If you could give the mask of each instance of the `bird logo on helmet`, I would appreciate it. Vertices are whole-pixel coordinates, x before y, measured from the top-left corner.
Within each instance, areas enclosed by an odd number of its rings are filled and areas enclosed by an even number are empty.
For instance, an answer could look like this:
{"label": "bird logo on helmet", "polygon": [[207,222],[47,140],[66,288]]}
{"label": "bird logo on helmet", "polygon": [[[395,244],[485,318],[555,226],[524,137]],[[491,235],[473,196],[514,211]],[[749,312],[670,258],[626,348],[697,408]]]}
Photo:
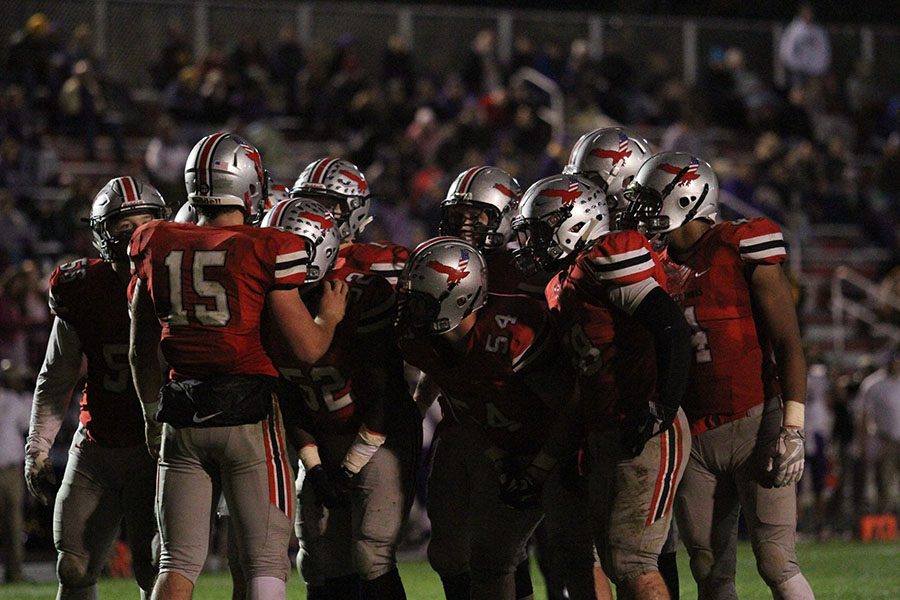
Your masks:
{"label": "bird logo on helmet", "polygon": [[519,209],[519,215],[512,222],[513,229],[519,236],[520,248],[513,251],[515,266],[526,275],[533,275],[541,271],[552,272],[562,267],[563,263],[610,230],[606,197],[602,189],[587,178],[573,175],[555,175],[536,182],[524,194]]}
{"label": "bird logo on helmet", "polygon": [[481,308],[485,303],[487,284],[487,267],[484,257],[474,246],[458,238],[443,236],[424,242],[417,247],[406,264],[398,282],[398,303],[397,324],[403,336],[410,337],[445,333],[457,327],[464,318]]}
{"label": "bird logo on helmet", "polygon": [[586,177],[604,189],[611,213],[625,209],[627,203],[622,192],[633,179],[641,165],[651,154],[649,142],[629,129],[618,127],[608,127],[594,130],[582,136],[573,147],[563,174],[576,174]]}
{"label": "bird logo on helmet", "polygon": [[309,198],[318,200],[335,214],[342,241],[347,242],[352,241],[372,219],[368,215],[370,196],[369,186],[362,171],[352,163],[342,159],[329,157],[314,161],[306,167],[296,181],[290,193],[293,198]]}
{"label": "bird logo on helmet", "polygon": [[625,192],[630,204],[619,218],[620,227],[638,229],[648,234],[666,234],[695,219],[716,220],[718,209],[718,180],[711,166],[705,161],[688,153],[678,152],[663,152],[652,157],[644,163]]}
{"label": "bird logo on helmet", "polygon": [[311,199],[298,198],[286,200],[278,203],[268,212],[261,223],[261,227],[274,227],[300,236],[306,243],[308,256],[297,258],[305,265],[306,271],[305,283],[314,283],[322,280],[329,270],[333,268],[338,256],[341,241],[336,229],[334,215],[321,204]]}

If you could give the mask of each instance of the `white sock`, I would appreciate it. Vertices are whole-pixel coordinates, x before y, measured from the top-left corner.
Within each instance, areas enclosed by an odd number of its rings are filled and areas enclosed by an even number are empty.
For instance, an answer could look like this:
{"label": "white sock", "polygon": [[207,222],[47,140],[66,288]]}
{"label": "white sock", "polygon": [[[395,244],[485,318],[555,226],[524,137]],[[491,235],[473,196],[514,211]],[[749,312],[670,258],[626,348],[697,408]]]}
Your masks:
{"label": "white sock", "polygon": [[248,583],[248,595],[249,600],[285,600],[286,596],[286,585],[285,581],[277,577],[256,577],[250,579]]}

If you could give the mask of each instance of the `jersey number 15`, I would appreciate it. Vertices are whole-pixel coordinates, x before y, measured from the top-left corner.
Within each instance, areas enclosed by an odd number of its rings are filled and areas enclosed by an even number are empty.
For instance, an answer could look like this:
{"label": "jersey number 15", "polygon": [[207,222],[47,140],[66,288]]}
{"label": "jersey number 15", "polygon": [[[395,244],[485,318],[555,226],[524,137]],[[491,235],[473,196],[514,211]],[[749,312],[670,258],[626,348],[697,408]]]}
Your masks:
{"label": "jersey number 15", "polygon": [[166,320],[171,325],[186,325],[189,321],[188,310],[184,303],[184,288],[190,286],[194,294],[203,299],[210,298],[214,303],[214,308],[210,309],[205,303],[191,305],[194,319],[201,324],[207,326],[226,326],[231,318],[226,288],[219,282],[208,280],[205,271],[206,267],[224,267],[227,256],[226,250],[204,250],[192,252],[190,278],[182,278],[182,268],[185,251],[181,250],[172,250],[166,257],[164,263],[167,269],[170,294],[170,314]]}

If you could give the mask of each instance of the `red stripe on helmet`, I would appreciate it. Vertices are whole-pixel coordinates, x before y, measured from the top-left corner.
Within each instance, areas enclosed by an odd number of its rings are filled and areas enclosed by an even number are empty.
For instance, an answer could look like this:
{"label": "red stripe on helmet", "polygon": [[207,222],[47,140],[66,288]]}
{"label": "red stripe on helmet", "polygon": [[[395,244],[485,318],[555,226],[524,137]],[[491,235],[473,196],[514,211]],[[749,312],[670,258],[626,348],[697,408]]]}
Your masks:
{"label": "red stripe on helmet", "polygon": [[322,183],[321,179],[323,179],[328,167],[339,159],[334,158],[326,158],[321,160],[314,170],[313,174],[311,175],[309,183]]}
{"label": "red stripe on helmet", "polygon": [[467,193],[468,189],[476,174],[478,172],[482,170],[487,167],[473,167],[468,170],[464,176],[459,188],[457,191],[458,194],[463,194]]}
{"label": "red stripe on helmet", "polygon": [[138,200],[137,188],[133,178],[129,176],[119,178],[119,184],[126,202],[133,202]]}
{"label": "red stripe on helmet", "polygon": [[209,164],[213,149],[217,141],[225,135],[222,131],[209,136],[206,140],[198,153],[198,157],[195,166],[196,175],[198,183],[204,183],[209,185],[211,180],[209,169]]}

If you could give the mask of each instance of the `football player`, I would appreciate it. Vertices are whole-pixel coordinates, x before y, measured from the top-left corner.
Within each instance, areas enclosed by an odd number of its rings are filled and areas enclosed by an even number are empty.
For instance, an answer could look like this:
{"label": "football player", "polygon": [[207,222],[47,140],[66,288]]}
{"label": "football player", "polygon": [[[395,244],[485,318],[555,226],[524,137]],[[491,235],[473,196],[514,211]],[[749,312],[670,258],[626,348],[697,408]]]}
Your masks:
{"label": "football player", "polygon": [[[594,130],[583,135],[572,148],[564,173],[580,175],[587,178],[606,191],[611,224],[612,228],[619,228],[618,221],[627,206],[627,201],[624,191],[634,178],[639,168],[651,155],[651,146],[649,142],[628,128],[616,127],[608,127]],[[675,553],[677,545],[677,531],[673,522],[672,529],[661,554],[659,568],[672,597],[680,596],[678,578],[677,563]]]}
{"label": "football player", "polygon": [[[440,234],[462,238],[481,250],[486,260],[492,293],[526,294],[544,301],[543,291],[551,273],[538,271],[527,276],[514,266],[514,255],[506,245],[513,233],[511,221],[517,210],[521,192],[518,182],[506,172],[496,167],[483,166],[468,169],[457,176],[441,206]],[[574,598],[594,598],[592,539],[586,535],[581,541],[572,537],[585,530],[571,527],[572,504],[577,502],[570,491],[560,488],[554,473],[545,493],[559,492],[557,501],[550,503],[547,515],[539,527],[549,531],[538,531],[535,537],[538,542],[539,563],[549,585],[559,581],[559,595],[568,587],[568,596]],[[526,561],[516,573],[518,599],[532,596],[529,568]],[[424,376],[417,387],[417,398],[428,400],[425,392],[431,383]],[[452,506],[436,497],[429,504],[432,513]],[[448,422],[439,429],[441,437],[453,436],[457,430]],[[429,551],[439,554],[441,549],[433,541]]]}
{"label": "football player", "polygon": [[[670,527],[673,493],[684,467],[679,460],[689,448],[685,417],[678,407],[687,377],[688,340],[687,327],[677,307],[664,291],[665,277],[645,239],[635,232],[609,232],[609,217],[602,189],[582,177],[561,175],[538,183],[524,195],[520,222],[515,225],[527,235],[529,255],[538,265],[553,260],[571,263],[547,286],[547,302],[560,318],[560,326],[579,373],[578,386],[581,396],[581,422],[587,426],[590,507],[596,527],[595,540],[604,569],[622,593],[631,598],[665,598],[669,596],[657,568],[657,559]],[[547,192],[567,187],[572,204],[583,198],[602,198],[590,206],[591,221],[586,227],[571,227],[569,206]],[[560,243],[574,248],[581,234],[593,236],[592,244],[576,248],[574,258]]]}
{"label": "football player", "polygon": [[371,196],[365,176],[359,168],[347,160],[335,158],[322,158],[309,164],[297,179],[291,191],[292,196],[316,199],[335,215],[342,244],[336,265],[336,269],[349,269],[362,274],[376,274],[385,277],[394,287],[409,255],[408,248],[386,241],[363,243],[357,241],[359,235],[373,218],[368,215]]}
{"label": "football player", "polygon": [[55,476],[48,457],[79,376],[83,357],[87,358],[87,376],[80,402],[80,424],[72,442],[63,482],[57,495],[54,513],[54,541],[57,551],[58,598],[65,600],[91,599],[97,596],[96,583],[121,520],[124,516],[135,575],[143,597],[148,599],[158,570],[151,543],[157,531],[153,505],[156,465],[144,446],[143,420],[127,362],[129,320],[126,291],[130,278],[126,248],[134,229],[151,220],[165,218],[169,212],[163,199],[155,188],[128,175],[110,180],[93,200],[89,221],[100,259],[83,258],[57,268],[50,277],[50,307],[55,317],[44,362],[37,380],[26,451],[25,474],[30,492],[45,505]]}
{"label": "football player", "polygon": [[687,153],[667,152],[652,157],[641,168],[626,193],[631,199],[625,222],[652,235],[665,246],[671,293],[681,306],[692,331],[693,365],[684,403],[694,444],[676,503],[679,531],[690,554],[691,569],[702,599],[735,597],[736,542],[738,513],[744,514],[760,574],[777,599],[813,599],[813,592],[799,569],[794,544],[796,521],[796,484],[803,472],[803,435],[806,369],[790,285],[780,265],[788,258],[782,232],[769,219],[716,223],[718,183],[710,164]]}
{"label": "football player", "polygon": [[[295,291],[305,280],[310,250],[301,237],[274,229],[245,226],[259,221],[265,204],[265,176],[257,150],[237,136],[221,132],[203,138],[192,150],[186,171],[187,195],[199,214],[198,224],[150,223],[134,231],[129,250],[134,275],[130,353],[132,373],[144,413],[147,444],[157,454],[162,439],[157,504],[162,544],[160,575],[153,595],[165,598],[189,598],[207,554],[213,479],[220,480],[240,545],[248,598],[283,598],[290,567],[286,552],[293,518],[292,472],[285,453],[284,433],[274,393],[277,371],[263,348],[259,325],[266,310],[293,353],[306,363],[318,360],[326,352],[346,304],[346,287],[341,281],[327,285],[314,320]],[[163,386],[157,352],[161,351],[171,369],[171,380]]]}
{"label": "football player", "polygon": [[333,269],[340,243],[335,217],[316,201],[299,197],[276,205],[262,222],[306,237],[312,250],[302,297],[310,310],[316,310],[324,283],[345,280],[349,288],[347,311],[326,354],[312,365],[300,363],[276,340],[271,344],[273,361],[286,381],[284,397],[302,414],[287,423],[288,432],[300,421],[305,430],[297,433],[299,452],[305,474],[300,481],[301,510],[295,526],[304,551],[298,556],[298,567],[307,582],[309,598],[356,598],[361,590],[364,598],[392,600],[406,598],[396,565],[396,549],[411,497],[421,422],[408,390],[394,334],[395,294],[392,286],[382,275],[363,275],[350,268]]}
{"label": "football player", "polygon": [[398,285],[399,299],[398,323],[404,359],[424,372],[443,393],[445,419],[454,419],[455,435],[439,438],[429,485],[429,502],[454,503],[453,510],[428,511],[432,519],[432,543],[439,553],[429,548],[429,560],[441,578],[448,600],[465,598],[513,600],[516,591],[514,572],[525,557],[525,545],[541,518],[541,486],[560,455],[559,436],[549,435],[559,410],[569,398],[568,369],[548,314],[542,303],[522,295],[488,294],[487,263],[470,243],[443,236],[421,244],[408,261]]}
{"label": "football player", "polygon": [[594,130],[583,135],[573,147],[563,173],[583,176],[605,191],[611,222],[615,224],[617,215],[627,207],[627,201],[623,192],[632,181],[639,168],[651,155],[651,147],[648,141],[627,128],[615,127],[608,127]]}

